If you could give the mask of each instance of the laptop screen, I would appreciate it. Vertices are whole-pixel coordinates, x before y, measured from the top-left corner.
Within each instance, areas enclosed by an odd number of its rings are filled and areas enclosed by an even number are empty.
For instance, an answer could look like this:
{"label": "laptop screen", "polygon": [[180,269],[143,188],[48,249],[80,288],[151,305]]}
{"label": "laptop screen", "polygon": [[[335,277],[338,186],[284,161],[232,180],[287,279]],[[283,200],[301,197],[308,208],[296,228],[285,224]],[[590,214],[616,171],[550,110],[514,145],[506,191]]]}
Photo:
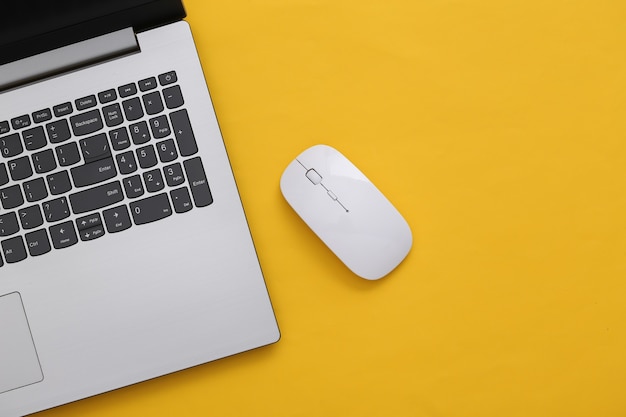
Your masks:
{"label": "laptop screen", "polygon": [[0,18],[0,65],[5,63],[127,27],[133,27],[138,31],[182,19],[185,15],[181,0],[51,0],[20,0],[3,3]]}

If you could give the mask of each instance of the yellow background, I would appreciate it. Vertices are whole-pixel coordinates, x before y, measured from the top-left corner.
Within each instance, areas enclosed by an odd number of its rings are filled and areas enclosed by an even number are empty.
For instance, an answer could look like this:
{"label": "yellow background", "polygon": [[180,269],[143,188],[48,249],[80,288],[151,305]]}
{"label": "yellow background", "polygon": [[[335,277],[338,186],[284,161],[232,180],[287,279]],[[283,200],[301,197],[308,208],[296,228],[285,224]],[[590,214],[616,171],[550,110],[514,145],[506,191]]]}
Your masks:
{"label": "yellow background", "polygon": [[[552,416],[626,417],[626,2],[605,0],[185,0],[186,7],[282,333],[282,340],[275,345],[49,411],[41,416],[372,416],[478,417]],[[305,226],[284,201],[277,186],[283,169],[301,150],[318,143],[330,144],[345,154],[386,194],[411,225],[415,245],[405,262],[388,277],[371,283],[352,275]]]}

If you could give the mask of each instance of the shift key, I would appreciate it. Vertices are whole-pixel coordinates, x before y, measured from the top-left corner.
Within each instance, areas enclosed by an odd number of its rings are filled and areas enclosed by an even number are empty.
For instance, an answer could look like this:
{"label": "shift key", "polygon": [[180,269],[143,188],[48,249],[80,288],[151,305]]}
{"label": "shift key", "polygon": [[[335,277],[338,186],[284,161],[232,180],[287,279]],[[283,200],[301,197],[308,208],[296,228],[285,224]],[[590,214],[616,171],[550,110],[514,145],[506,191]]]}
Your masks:
{"label": "shift key", "polygon": [[71,206],[74,214],[80,214],[103,208],[122,201],[124,198],[122,187],[119,181],[113,181],[113,182],[98,186],[87,190],[72,194],[69,197]]}

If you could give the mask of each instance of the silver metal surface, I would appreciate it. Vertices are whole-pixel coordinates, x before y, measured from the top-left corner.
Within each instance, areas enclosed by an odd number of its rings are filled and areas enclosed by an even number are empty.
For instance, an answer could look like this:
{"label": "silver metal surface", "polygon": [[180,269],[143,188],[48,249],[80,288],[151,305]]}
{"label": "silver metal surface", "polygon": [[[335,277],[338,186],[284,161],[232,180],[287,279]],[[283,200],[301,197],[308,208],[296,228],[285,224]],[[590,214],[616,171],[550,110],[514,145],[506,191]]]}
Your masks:
{"label": "silver metal surface", "polygon": [[172,215],[165,219],[62,249],[0,268],[0,296],[19,290],[44,375],[43,381],[0,394],[0,416],[10,416],[30,413],[275,342],[279,337],[279,332],[192,38],[187,22],[180,22],[137,35],[141,52],[39,83],[0,94],[0,121],[82,97],[172,70],[177,73],[214,199],[210,206]]}

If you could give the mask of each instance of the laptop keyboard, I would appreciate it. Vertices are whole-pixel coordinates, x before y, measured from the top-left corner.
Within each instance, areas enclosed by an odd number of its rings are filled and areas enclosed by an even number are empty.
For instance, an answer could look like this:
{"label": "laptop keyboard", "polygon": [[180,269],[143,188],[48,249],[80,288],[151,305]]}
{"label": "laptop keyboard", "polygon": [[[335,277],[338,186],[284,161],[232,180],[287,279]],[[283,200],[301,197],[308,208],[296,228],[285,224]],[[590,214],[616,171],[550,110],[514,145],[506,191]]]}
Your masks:
{"label": "laptop keyboard", "polygon": [[[86,242],[165,218],[211,204],[213,200],[198,149],[176,73],[173,71],[127,84],[68,102],[0,122],[0,226],[1,266],[69,247],[80,242]],[[72,214],[78,216],[73,220],[68,219]]]}

